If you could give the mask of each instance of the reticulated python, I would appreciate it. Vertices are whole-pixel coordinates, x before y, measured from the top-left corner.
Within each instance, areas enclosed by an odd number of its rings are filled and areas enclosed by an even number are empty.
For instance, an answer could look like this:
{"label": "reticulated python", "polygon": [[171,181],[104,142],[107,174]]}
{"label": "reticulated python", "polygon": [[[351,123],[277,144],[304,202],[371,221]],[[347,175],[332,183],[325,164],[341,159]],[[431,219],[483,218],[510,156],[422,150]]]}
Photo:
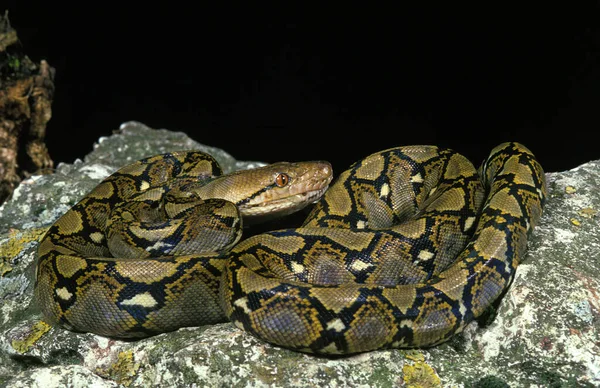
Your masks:
{"label": "reticulated python", "polygon": [[[225,321],[226,317],[218,306],[218,286],[225,259],[220,255],[240,239],[241,213],[245,221],[285,214],[298,210],[319,198],[330,183],[333,174],[328,162],[278,163],[257,169],[241,171],[223,175],[220,166],[211,156],[200,152],[177,152],[147,158],[122,168],[108,177],[52,225],[41,241],[38,250],[37,276],[35,290],[37,300],[45,316],[50,320],[77,331],[87,331],[113,337],[142,337],[187,326],[194,326]],[[207,252],[203,254],[191,254],[196,251]]]}
{"label": "reticulated python", "polygon": [[[153,255],[165,246],[172,249],[186,235],[195,233],[187,220],[175,227],[169,221],[150,238],[138,224],[144,217],[155,222],[171,206],[171,213],[184,218],[205,194],[192,178],[173,185],[173,195],[166,186],[177,167],[162,167],[171,156],[157,156],[121,169],[106,180],[52,226],[40,244],[36,293],[46,316],[72,329],[116,337],[136,337],[229,318],[238,326],[271,343],[306,352],[340,354],[387,348],[429,346],[445,341],[488,308],[506,288],[525,252],[527,237],[540,218],[546,190],[544,172],[529,150],[517,143],[505,143],[495,148],[477,173],[471,163],[453,151],[430,146],[399,147],[375,153],[349,167],[318,202],[301,228],[274,231],[249,238],[236,245],[231,240],[213,253],[189,254],[190,244],[184,243],[182,250],[157,259],[140,258]],[[207,209],[198,212],[195,223],[222,236],[232,234],[239,239],[234,227],[239,221],[234,206],[228,211],[217,211],[217,220],[202,221]],[[328,165],[320,162],[309,176],[317,176],[320,186],[310,191],[319,194],[329,182],[331,171]],[[271,187],[292,187],[296,177],[278,170],[271,173]],[[110,250],[103,230],[108,224],[114,249],[132,259],[107,258]],[[185,153],[174,158],[194,171],[193,162],[182,163]],[[199,203],[213,206],[212,199]],[[199,316],[209,317],[201,323]]]}

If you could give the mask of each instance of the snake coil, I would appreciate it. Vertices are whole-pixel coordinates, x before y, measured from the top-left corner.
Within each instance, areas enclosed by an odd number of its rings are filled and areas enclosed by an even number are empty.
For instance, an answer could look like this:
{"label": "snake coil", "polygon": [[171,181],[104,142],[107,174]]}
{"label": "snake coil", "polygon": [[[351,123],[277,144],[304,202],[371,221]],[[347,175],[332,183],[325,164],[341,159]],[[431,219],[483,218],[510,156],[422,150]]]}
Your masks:
{"label": "snake coil", "polygon": [[[42,240],[38,252],[36,295],[46,317],[68,328],[114,337],[141,337],[175,329],[230,319],[239,327],[268,342],[304,352],[328,354],[347,354],[387,348],[430,346],[446,341],[489,307],[507,287],[526,251],[527,238],[539,220],[546,194],[544,172],[532,153],[519,143],[504,143],[495,148],[477,172],[467,159],[453,151],[432,146],[405,146],[382,151],[361,159],[344,172],[318,202],[300,228],[273,231],[251,237],[239,243],[240,214],[255,214],[261,209],[284,215],[320,197],[331,180],[331,167],[325,162],[314,162],[283,173],[283,165],[269,171],[267,183],[256,185],[246,178],[219,182],[220,169],[212,157],[196,152],[159,155],[127,166],[110,176],[54,224]],[[188,236],[201,241],[199,230],[205,231],[203,253],[194,253],[197,243],[184,242]],[[294,190],[294,183],[303,181],[303,177],[311,177],[311,183]],[[158,222],[163,212],[181,219]],[[242,193],[234,199],[225,197],[238,189]],[[121,258],[111,257],[114,250]]]}

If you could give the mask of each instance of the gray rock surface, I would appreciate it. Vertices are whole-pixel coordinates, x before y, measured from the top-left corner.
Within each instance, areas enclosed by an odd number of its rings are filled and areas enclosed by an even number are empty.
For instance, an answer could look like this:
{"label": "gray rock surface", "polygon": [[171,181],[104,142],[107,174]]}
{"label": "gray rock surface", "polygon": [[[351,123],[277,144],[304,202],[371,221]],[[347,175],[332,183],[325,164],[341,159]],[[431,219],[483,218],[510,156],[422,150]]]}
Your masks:
{"label": "gray rock surface", "polygon": [[[32,302],[36,246],[45,229],[101,180],[120,166],[149,155],[184,149],[201,149],[213,154],[227,171],[261,164],[238,162],[221,150],[200,145],[181,133],[147,128],[142,123],[125,123],[115,135],[101,139],[84,161],[59,165],[55,174],[35,177],[22,182],[12,198],[0,208],[0,387],[42,387],[191,386],[297,386],[370,387],[415,386],[431,387],[512,386],[600,386],[600,228],[597,214],[600,207],[600,161],[593,161],[569,171],[548,174],[549,198],[542,220],[529,243],[529,252],[517,271],[514,282],[494,312],[485,320],[475,322],[448,343],[430,349],[377,351],[349,357],[330,359],[301,354],[266,344],[228,324],[183,329],[135,342],[116,341],[91,334],[78,334],[44,324],[38,308]],[[333,166],[341,170],[348,166]]]}

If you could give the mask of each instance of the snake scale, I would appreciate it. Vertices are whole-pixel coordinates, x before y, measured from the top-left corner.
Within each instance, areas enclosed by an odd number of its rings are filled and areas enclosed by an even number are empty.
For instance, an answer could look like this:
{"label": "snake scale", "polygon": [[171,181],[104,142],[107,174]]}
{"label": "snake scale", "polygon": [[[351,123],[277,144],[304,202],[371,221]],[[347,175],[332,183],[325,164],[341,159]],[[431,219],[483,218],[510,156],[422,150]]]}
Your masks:
{"label": "snake scale", "polygon": [[[526,251],[527,238],[539,220],[546,195],[545,173],[531,152],[520,143],[503,143],[493,150],[478,172],[466,158],[451,150],[434,146],[404,146],[377,152],[353,164],[326,190],[333,176],[328,162],[283,163],[221,176],[219,165],[210,156],[197,152],[163,154],[127,165],[107,178],[48,229],[38,248],[36,296],[46,318],[75,331],[86,331],[117,338],[142,337],[183,327],[230,320],[237,326],[270,343],[304,352],[326,354],[350,354],[378,349],[429,346],[444,342],[481,314],[505,291]],[[287,214],[317,201],[301,227],[267,232],[239,241],[242,221]]]}

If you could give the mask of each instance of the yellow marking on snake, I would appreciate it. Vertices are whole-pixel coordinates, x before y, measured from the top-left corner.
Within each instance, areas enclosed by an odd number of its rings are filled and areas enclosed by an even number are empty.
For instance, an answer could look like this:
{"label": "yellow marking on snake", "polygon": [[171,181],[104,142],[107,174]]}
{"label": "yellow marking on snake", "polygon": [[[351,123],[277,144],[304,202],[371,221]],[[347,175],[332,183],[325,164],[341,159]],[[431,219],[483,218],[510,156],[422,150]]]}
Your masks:
{"label": "yellow marking on snake", "polygon": [[240,308],[248,313],[251,313],[252,311],[248,306],[247,304],[248,302],[246,298],[242,298],[244,299],[239,299],[235,301],[235,306]]}
{"label": "yellow marking on snake", "polygon": [[296,263],[292,263],[292,271],[297,274],[304,272],[305,268],[302,264]]}
{"label": "yellow marking on snake", "polygon": [[426,261],[432,259],[435,255],[434,253],[426,250],[421,250],[418,255],[419,260]]}
{"label": "yellow marking on snake", "polygon": [[381,188],[380,191],[380,197],[386,197],[389,195],[390,191],[390,189],[389,184],[385,183],[384,183]]}
{"label": "yellow marking on snake", "polygon": [[76,256],[66,255],[61,255],[56,257],[56,265],[57,271],[62,277],[69,278],[79,271],[86,269],[87,265],[86,261],[82,258]]}
{"label": "yellow marking on snake", "polygon": [[70,235],[82,230],[83,226],[83,220],[81,214],[77,212],[73,211],[68,211],[64,216],[57,221],[56,225],[59,230],[59,233],[63,235]]}
{"label": "yellow marking on snake", "polygon": [[67,288],[63,287],[56,290],[56,293],[59,298],[66,301],[70,300],[73,295],[73,294],[69,292]]}
{"label": "yellow marking on snake", "polygon": [[88,193],[88,197],[101,198],[107,198],[113,195],[114,192],[112,184],[108,182],[107,182],[99,184],[89,195]]}
{"label": "yellow marking on snake", "polygon": [[127,306],[139,306],[147,308],[152,308],[157,305],[157,301],[147,292],[145,293],[136,295],[129,299],[123,301],[121,304]]}
{"label": "yellow marking on snake", "polygon": [[476,219],[476,217],[468,217],[465,221],[464,225],[464,230],[470,230],[474,223]]}
{"label": "yellow marking on snake", "polygon": [[[140,259],[139,264],[131,261],[118,261],[114,264],[116,272],[134,282],[149,284],[148,283],[158,282],[167,277],[173,276],[181,265],[180,263],[168,261],[141,261]],[[141,271],[139,265],[143,265],[146,267],[144,271]]]}
{"label": "yellow marking on snake", "polygon": [[423,181],[423,179],[420,173],[417,173],[411,177],[411,182],[414,183],[422,183]]}
{"label": "yellow marking on snake", "polygon": [[102,233],[98,232],[94,232],[90,234],[90,236],[91,240],[96,243],[100,243],[103,241],[104,237],[104,236]]}
{"label": "yellow marking on snake", "polygon": [[355,261],[351,264],[351,268],[356,271],[363,271],[369,267],[373,265],[369,263],[365,263],[364,261],[358,260],[356,261]]}
{"label": "yellow marking on snake", "polygon": [[150,187],[150,183],[146,181],[141,181],[139,185],[140,187],[140,191],[144,191],[146,190]]}
{"label": "yellow marking on snake", "polygon": [[343,331],[346,327],[346,326],[341,319],[337,318],[327,323],[326,329],[329,330],[334,330],[339,332]]}

